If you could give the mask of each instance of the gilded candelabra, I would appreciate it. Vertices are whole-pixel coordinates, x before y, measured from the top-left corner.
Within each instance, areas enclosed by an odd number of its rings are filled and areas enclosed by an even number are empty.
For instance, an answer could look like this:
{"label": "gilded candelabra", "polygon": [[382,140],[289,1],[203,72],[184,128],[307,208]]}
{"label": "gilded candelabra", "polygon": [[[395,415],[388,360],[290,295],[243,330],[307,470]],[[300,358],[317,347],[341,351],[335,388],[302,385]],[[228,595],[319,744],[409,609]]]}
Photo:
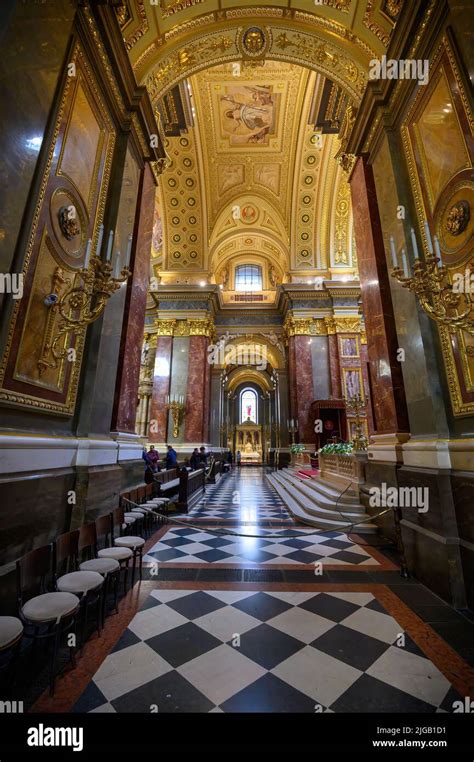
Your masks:
{"label": "gilded candelabra", "polygon": [[345,399],[347,409],[354,415],[355,431],[352,442],[355,451],[363,451],[367,450],[367,440],[363,432],[363,425],[362,423],[361,412],[366,410],[366,403],[358,392],[358,394]]}
{"label": "gilded candelabra", "polygon": [[[40,358],[37,363],[40,378],[48,368],[57,368],[59,362],[65,358],[70,348],[64,345],[64,338],[71,334],[78,338],[84,336],[88,326],[100,317],[110,297],[127,280],[131,273],[128,267],[132,241],[132,236],[128,240],[128,246],[125,265],[120,270],[120,252],[116,253],[114,266],[111,261],[113,237],[113,231],[110,232],[107,259],[103,260],[98,256],[104,227],[101,226],[97,248],[97,254],[91,258],[91,240],[88,241],[83,267],[75,273],[75,279],[72,285],[70,279],[65,279],[62,268],[57,267],[52,276],[52,292],[45,298],[44,302],[49,311],[47,318]],[[61,290],[64,285],[70,287],[61,295]],[[59,315],[59,322],[56,327],[56,319]]]}
{"label": "gilded candelabra", "polygon": [[287,421],[287,426],[289,434],[290,432],[291,438],[291,445],[295,444],[295,434],[297,433],[298,429],[298,420],[296,419],[291,419]]}
{"label": "gilded candelabra", "polygon": [[414,229],[410,230],[414,254],[413,275],[410,274],[406,253],[402,248],[402,268],[398,262],[393,237],[389,238],[393,267],[391,274],[401,285],[414,293],[418,298],[421,306],[428,316],[435,321],[447,327],[449,331],[454,332],[462,330],[474,336],[474,320],[472,316],[472,302],[469,291],[465,291],[461,289],[455,290],[448,278],[448,269],[443,265],[438,238],[434,236],[434,249],[427,221],[424,225],[426,233],[427,251],[422,261],[419,257]]}
{"label": "gilded candelabra", "polygon": [[171,396],[167,395],[166,402],[166,408],[171,412],[173,424],[173,437],[176,438],[179,436],[179,430],[182,419],[184,417],[185,405],[185,399],[183,395]]}

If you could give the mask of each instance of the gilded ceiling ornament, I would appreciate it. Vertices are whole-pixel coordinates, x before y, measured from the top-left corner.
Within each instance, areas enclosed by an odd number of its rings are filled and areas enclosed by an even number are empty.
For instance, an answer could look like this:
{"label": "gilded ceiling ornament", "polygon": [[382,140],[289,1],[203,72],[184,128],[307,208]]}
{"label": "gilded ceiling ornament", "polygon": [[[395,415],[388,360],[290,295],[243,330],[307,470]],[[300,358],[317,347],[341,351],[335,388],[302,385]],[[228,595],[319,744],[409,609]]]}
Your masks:
{"label": "gilded ceiling ornament", "polygon": [[372,19],[375,13],[375,0],[368,0],[363,19],[363,23],[383,44],[386,48],[389,42],[390,35],[378,24]]}
{"label": "gilded ceiling ornament", "polygon": [[117,17],[118,23],[122,29],[129,20],[130,20],[131,16],[128,4],[125,0],[123,0],[123,5],[114,8]]}
{"label": "gilded ceiling ornament", "polygon": [[80,228],[77,222],[77,213],[74,205],[69,205],[67,206],[62,206],[59,210],[58,215],[59,225],[62,233],[67,240],[73,240],[80,232]]}
{"label": "gilded ceiling ornament", "polygon": [[385,4],[384,9],[392,19],[396,19],[401,11],[403,4],[403,0],[386,0]]}
{"label": "gilded ceiling ornament", "polygon": [[470,206],[468,201],[464,200],[460,200],[451,207],[448,213],[445,225],[447,231],[454,236],[460,235],[466,228],[470,219]]}
{"label": "gilded ceiling ornament", "polygon": [[193,7],[200,4],[206,0],[172,0],[172,2],[167,2],[167,0],[160,0],[160,9],[162,13],[163,18],[167,18],[169,16],[180,12],[186,9],[186,8]]}
{"label": "gilded ceiling ornament", "polygon": [[265,36],[263,31],[257,27],[252,27],[244,33],[242,40],[242,45],[244,49],[248,54],[253,56],[256,55],[261,54],[265,46]]}
{"label": "gilded ceiling ornament", "polygon": [[337,159],[341,167],[346,174],[350,174],[354,166],[357,157],[353,154],[347,153],[342,153],[337,156]]}

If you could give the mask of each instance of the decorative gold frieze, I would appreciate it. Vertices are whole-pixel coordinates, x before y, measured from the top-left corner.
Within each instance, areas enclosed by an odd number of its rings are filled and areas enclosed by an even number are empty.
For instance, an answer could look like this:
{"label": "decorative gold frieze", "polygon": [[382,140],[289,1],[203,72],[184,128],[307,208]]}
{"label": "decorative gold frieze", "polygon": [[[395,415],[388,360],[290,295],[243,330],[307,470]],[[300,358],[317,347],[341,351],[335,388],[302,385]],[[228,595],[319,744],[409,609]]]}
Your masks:
{"label": "decorative gold frieze", "polygon": [[361,333],[361,322],[359,317],[331,317],[333,316],[324,318],[326,326],[326,332],[330,335],[338,333]]}
{"label": "decorative gold frieze", "polygon": [[202,3],[206,0],[171,0],[171,2],[168,0],[160,0],[160,9],[162,13],[163,18],[167,18],[167,17],[180,12],[188,8],[193,7]]}
{"label": "decorative gold frieze", "polygon": [[157,330],[157,336],[174,336],[178,337],[191,336],[205,336],[209,338],[213,341],[215,338],[215,330],[214,321],[210,318],[196,319],[157,319],[155,323]]}
{"label": "decorative gold frieze", "polygon": [[[344,89],[355,103],[359,103],[368,81],[367,73],[362,66],[346,53],[344,49],[327,41],[311,31],[294,31],[290,28],[265,26],[264,34],[265,38],[264,52],[267,59],[281,60],[313,68],[325,74]],[[155,69],[146,79],[146,86],[153,102],[160,97],[179,80],[207,67],[233,60],[242,55],[241,39],[243,31],[237,18],[231,22],[231,16],[227,13],[229,27],[225,35],[220,31],[212,32],[187,45],[175,50],[157,64]],[[251,37],[254,45],[260,44],[257,37]],[[149,53],[156,55],[156,49]],[[255,9],[247,9],[254,13]]]}

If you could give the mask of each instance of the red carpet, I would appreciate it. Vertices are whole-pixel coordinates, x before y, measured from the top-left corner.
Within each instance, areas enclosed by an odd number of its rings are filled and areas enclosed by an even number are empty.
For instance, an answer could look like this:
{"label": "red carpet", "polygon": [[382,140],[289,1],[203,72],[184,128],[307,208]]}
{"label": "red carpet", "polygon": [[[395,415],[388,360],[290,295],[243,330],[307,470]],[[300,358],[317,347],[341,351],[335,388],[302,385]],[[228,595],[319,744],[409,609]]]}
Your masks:
{"label": "red carpet", "polygon": [[299,470],[296,474],[304,478],[311,478],[320,474],[319,470],[312,469],[309,469],[305,470]]}

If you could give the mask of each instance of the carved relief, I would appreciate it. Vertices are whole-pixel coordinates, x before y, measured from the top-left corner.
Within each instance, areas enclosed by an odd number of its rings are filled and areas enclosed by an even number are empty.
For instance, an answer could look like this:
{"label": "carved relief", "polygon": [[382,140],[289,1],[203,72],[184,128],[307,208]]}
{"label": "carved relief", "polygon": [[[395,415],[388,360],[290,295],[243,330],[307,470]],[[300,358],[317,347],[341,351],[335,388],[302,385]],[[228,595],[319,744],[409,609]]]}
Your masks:
{"label": "carved relief", "polygon": [[450,209],[448,213],[445,225],[446,229],[451,235],[456,236],[460,235],[465,230],[470,219],[470,204],[465,200],[461,200],[453,205]]}

